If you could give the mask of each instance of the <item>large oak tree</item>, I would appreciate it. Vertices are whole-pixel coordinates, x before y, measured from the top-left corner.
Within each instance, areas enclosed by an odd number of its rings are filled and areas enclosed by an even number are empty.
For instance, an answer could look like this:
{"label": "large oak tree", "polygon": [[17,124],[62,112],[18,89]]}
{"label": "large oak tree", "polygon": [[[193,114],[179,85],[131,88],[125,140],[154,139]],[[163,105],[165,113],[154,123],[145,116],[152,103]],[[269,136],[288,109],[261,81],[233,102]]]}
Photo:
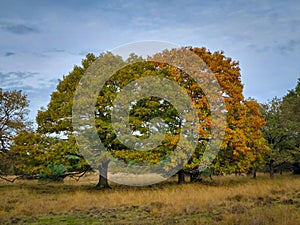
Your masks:
{"label": "large oak tree", "polygon": [[[115,76],[107,82],[99,94],[95,110],[95,118],[99,136],[112,155],[125,162],[136,163],[147,161],[154,164],[161,160],[173,150],[177,143],[181,122],[177,112],[167,101],[154,97],[147,98],[137,101],[130,114],[130,121],[132,128],[139,131],[139,139],[147,138],[150,134],[149,121],[158,116],[163,116],[170,128],[161,146],[150,151],[131,151],[120,143],[112,129],[110,113],[111,105],[121,88],[126,86],[129,82],[147,75],[165,77],[176,82],[186,89],[197,108],[199,117],[201,137],[198,141],[195,153],[186,165],[181,164],[183,169],[194,170],[199,168],[202,155],[210,140],[210,134],[212,118],[207,99],[200,87],[179,68],[156,62],[159,57],[170,57],[166,52],[157,55],[152,58],[152,62],[141,62],[128,65],[131,59],[127,59],[127,66],[118,71]],[[263,156],[268,150],[260,132],[264,122],[258,110],[258,103],[253,100],[245,100],[242,94],[243,86],[241,82],[238,63],[225,56],[223,52],[211,53],[204,48],[189,48],[185,48],[193,52],[200,57],[216,77],[221,87],[225,101],[225,105],[227,112],[227,126],[223,144],[219,153],[211,166],[214,171],[222,173],[239,172],[244,172],[258,167],[262,161]],[[73,70],[58,83],[57,90],[51,94],[51,100],[46,109],[39,110],[37,118],[38,132],[44,134],[55,134],[64,136],[67,142],[73,142],[74,131],[72,125],[72,110],[74,95],[79,81],[87,70],[98,58],[90,53],[82,62],[82,66],[75,66]],[[121,57],[115,56],[109,53],[99,55],[103,63],[111,63],[126,64]],[[107,177],[107,165],[99,164],[100,173],[99,186],[108,188]],[[166,172],[170,168],[166,167]],[[131,57],[136,58],[133,54]]]}

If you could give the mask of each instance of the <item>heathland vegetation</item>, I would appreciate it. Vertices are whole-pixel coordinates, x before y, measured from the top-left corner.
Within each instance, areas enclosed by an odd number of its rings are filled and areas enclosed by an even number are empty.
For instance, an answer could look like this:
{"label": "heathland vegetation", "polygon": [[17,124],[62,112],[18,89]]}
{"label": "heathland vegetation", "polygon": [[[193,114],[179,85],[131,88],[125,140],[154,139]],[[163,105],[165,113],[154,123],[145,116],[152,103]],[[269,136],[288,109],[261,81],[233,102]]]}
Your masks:
{"label": "heathland vegetation", "polygon": [[232,224],[295,225],[300,221],[300,192],[299,188],[300,180],[297,176],[284,173],[283,175],[275,174],[274,179],[270,179],[268,174],[258,173],[257,180],[247,176],[223,176],[213,177],[213,181],[206,179],[201,183],[187,183],[178,185],[176,179],[172,178],[161,183],[145,187],[133,187],[111,184],[112,188],[100,191],[94,188],[97,183],[97,174],[86,174],[79,182],[69,178],[65,179],[64,183],[52,183],[33,180],[19,180],[12,184],[4,181],[0,182],[1,203],[0,208],[0,224],[7,224],[113,224],[190,224],[225,225]]}

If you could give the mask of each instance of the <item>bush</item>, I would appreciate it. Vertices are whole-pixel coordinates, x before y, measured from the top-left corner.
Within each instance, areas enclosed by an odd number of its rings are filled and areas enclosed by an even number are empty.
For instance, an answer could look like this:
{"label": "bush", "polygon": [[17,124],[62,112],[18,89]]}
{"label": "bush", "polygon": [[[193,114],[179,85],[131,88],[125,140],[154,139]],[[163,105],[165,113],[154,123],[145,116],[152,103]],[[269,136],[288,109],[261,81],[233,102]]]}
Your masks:
{"label": "bush", "polygon": [[38,175],[39,180],[46,180],[58,182],[63,182],[64,179],[66,175],[67,170],[65,166],[61,164],[59,164],[51,163],[47,165],[48,170],[49,168],[49,173],[42,173]]}

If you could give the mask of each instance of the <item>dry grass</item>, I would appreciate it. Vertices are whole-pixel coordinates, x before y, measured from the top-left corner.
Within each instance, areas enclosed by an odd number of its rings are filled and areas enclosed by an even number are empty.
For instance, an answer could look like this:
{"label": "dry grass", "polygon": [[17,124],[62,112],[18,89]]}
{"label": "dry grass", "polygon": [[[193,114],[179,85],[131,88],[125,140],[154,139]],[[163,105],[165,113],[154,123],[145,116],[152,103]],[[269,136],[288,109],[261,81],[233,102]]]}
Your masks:
{"label": "dry grass", "polygon": [[272,180],[261,174],[256,180],[247,177],[216,177],[213,182],[206,184],[189,184],[177,185],[175,181],[171,180],[149,187],[127,187],[114,185],[113,189],[100,191],[94,189],[96,178],[93,174],[77,182],[68,179],[64,184],[42,183],[35,181],[19,181],[13,184],[0,183],[1,202],[0,207],[0,224],[8,223],[33,224],[127,224],[242,224],[264,225],[271,224],[280,224],[293,225],[300,224],[300,177],[288,175],[279,176]]}

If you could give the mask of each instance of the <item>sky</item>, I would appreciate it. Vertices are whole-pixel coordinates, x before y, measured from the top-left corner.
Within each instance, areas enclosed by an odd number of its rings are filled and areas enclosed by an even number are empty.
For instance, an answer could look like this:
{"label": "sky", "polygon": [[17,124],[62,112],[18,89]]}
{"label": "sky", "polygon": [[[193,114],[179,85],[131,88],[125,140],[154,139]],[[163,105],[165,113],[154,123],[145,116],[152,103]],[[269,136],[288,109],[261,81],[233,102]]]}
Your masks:
{"label": "sky", "polygon": [[240,63],[241,73],[241,79],[244,86],[243,95],[247,98],[251,97],[262,103],[271,99],[276,96],[281,97],[296,86],[297,80],[300,76],[300,1],[296,0],[230,0],[204,0],[156,0],[147,1],[143,0],[93,0],[68,0],[64,1],[52,0],[0,0],[0,88],[7,90],[23,90],[28,96],[30,103],[30,117],[33,121],[39,108],[48,104],[52,93],[60,80],[71,71],[74,65],[80,65],[86,54],[91,52],[97,55],[121,45],[138,41],[151,40],[171,42],[181,46],[188,46],[205,47],[212,52],[223,50],[225,55]]}

